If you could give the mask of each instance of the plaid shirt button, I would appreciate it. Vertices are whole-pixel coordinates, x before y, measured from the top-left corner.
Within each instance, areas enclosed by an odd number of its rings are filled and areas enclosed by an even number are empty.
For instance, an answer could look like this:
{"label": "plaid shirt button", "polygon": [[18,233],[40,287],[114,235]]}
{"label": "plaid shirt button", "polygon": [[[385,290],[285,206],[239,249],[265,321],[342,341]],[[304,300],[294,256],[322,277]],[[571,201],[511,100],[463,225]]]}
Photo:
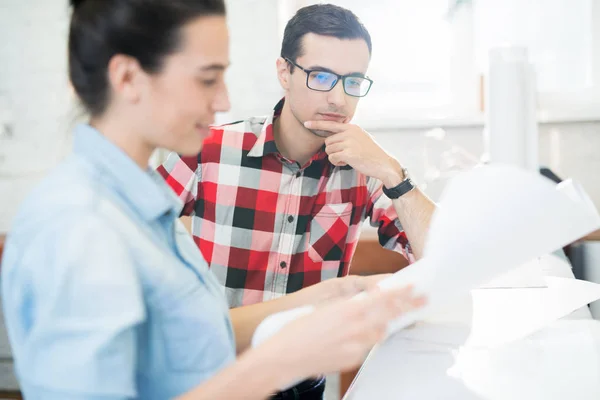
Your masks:
{"label": "plaid shirt button", "polygon": [[287,264],[285,261],[283,261],[280,263],[280,267],[282,268],[286,268]]}
{"label": "plaid shirt button", "polygon": [[294,221],[294,217],[290,215],[289,217],[288,215],[288,222],[291,223]]}

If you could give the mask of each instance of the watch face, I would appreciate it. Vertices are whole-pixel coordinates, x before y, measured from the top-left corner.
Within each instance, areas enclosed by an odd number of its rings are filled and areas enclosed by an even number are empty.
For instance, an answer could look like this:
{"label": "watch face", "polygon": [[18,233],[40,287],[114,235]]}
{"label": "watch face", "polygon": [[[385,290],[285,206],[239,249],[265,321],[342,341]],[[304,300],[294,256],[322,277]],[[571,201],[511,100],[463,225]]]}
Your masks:
{"label": "watch face", "polygon": [[405,180],[409,178],[409,173],[407,169],[408,168],[402,168],[403,175],[403,179]]}

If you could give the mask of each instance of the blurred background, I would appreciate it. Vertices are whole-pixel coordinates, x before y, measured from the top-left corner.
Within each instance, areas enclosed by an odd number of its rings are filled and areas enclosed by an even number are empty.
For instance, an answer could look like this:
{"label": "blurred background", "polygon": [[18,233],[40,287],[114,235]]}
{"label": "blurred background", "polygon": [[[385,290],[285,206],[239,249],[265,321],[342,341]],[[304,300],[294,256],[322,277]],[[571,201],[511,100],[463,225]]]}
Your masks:
{"label": "blurred background", "polygon": [[[446,180],[457,171],[474,165],[485,155],[484,140],[486,85],[489,48],[503,44],[525,46],[536,73],[536,110],[539,132],[539,162],[561,177],[573,177],[581,182],[596,204],[600,206],[600,184],[594,171],[600,171],[600,60],[600,0],[335,0],[330,2],[349,8],[359,16],[371,33],[374,46],[369,75],[375,82],[370,94],[361,101],[355,121],[371,132],[384,147],[410,169],[411,173],[434,199],[438,196]],[[69,150],[72,127],[80,116],[67,82],[65,51],[69,12],[64,1],[30,0],[0,0],[0,196],[0,232],[8,230],[16,207],[32,185]],[[297,8],[317,2],[306,0],[228,0],[232,66],[227,76],[232,104],[231,112],[217,117],[220,123],[268,113],[282,94],[275,72],[275,61],[279,54],[283,28]]]}

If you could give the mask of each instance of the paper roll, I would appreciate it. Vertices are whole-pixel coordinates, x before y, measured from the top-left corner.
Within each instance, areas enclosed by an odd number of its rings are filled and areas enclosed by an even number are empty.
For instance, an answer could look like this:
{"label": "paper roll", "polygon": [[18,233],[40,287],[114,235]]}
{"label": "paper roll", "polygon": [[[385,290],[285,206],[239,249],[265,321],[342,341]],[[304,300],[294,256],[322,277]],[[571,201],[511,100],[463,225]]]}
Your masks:
{"label": "paper roll", "polygon": [[526,48],[505,46],[491,49],[489,55],[489,64],[486,94],[486,126],[484,138],[486,152],[491,163],[500,163],[513,165],[535,171],[539,169],[538,154],[538,133],[536,109],[536,90],[534,69],[528,60],[528,53]]}

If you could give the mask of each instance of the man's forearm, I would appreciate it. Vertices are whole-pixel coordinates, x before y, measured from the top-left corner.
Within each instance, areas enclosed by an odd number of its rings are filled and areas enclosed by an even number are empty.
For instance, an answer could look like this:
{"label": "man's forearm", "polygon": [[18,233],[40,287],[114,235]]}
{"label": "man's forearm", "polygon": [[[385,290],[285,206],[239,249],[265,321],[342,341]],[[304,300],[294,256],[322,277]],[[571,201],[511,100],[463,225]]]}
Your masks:
{"label": "man's forearm", "polygon": [[[414,189],[398,198],[393,200],[393,204],[401,224],[410,243],[413,254],[417,260],[422,257],[425,243],[432,215],[436,208],[435,203],[429,199],[417,186]],[[397,186],[406,178],[404,171],[398,161],[390,157],[389,165],[392,172],[381,177],[381,181],[385,187],[390,188]]]}
{"label": "man's forearm", "polygon": [[435,203],[428,198],[418,187],[409,192],[397,199],[393,200],[394,207],[404,230],[410,243],[413,253],[416,259],[422,258],[425,243],[431,219],[436,207]]}
{"label": "man's forearm", "polygon": [[230,316],[235,334],[236,342],[236,347],[238,354],[244,351],[250,346],[252,337],[259,324],[267,317],[272,314],[309,304],[313,299],[308,298],[309,291],[301,291],[284,296],[278,299],[252,305],[234,308],[230,309]]}

